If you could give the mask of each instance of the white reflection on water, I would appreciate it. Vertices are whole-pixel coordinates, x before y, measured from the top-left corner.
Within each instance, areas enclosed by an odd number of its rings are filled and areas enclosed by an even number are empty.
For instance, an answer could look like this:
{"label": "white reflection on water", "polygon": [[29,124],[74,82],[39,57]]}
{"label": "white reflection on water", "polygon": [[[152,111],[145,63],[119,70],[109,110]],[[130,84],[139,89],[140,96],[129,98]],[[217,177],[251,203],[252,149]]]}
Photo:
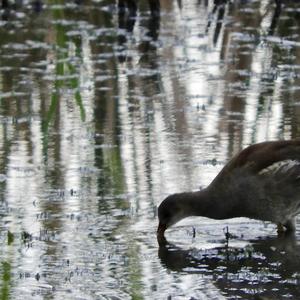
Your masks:
{"label": "white reflection on water", "polygon": [[[2,31],[0,55],[5,65],[0,67],[0,121],[0,159],[3,177],[2,234],[1,259],[11,265],[11,293],[14,298],[34,297],[101,299],[106,298],[135,299],[185,299],[189,298],[218,299],[243,291],[243,296],[253,293],[253,285],[258,284],[265,288],[263,279],[270,280],[284,294],[283,283],[275,279],[292,280],[293,275],[275,269],[271,280],[266,273],[261,281],[254,276],[256,268],[261,274],[278,262],[285,268],[290,265],[280,255],[284,250],[297,262],[297,243],[273,240],[274,226],[246,219],[217,221],[201,218],[192,218],[183,221],[166,233],[174,245],[158,248],[155,232],[157,224],[156,207],[169,193],[198,189],[209,184],[231,156],[245,146],[258,141],[298,136],[297,109],[294,104],[299,97],[297,70],[299,25],[284,26],[284,17],[280,26],[290,31],[281,43],[279,37],[262,37],[271,24],[268,1],[235,2],[224,6],[224,19],[219,20],[220,6],[213,14],[214,2],[196,1],[183,1],[181,9],[175,1],[162,1],[158,38],[151,31],[146,3],[139,8],[133,29],[121,44],[118,36],[127,32],[124,28],[119,28],[117,12],[109,6],[101,7],[101,3],[90,1],[88,6],[50,5],[39,19],[33,18],[33,25],[11,21],[12,32]],[[230,251],[248,267],[240,268],[225,257]],[[233,237],[226,245],[224,231],[227,225]],[[248,247],[255,254],[253,261],[242,251]],[[8,246],[7,230],[14,234],[14,241]],[[292,274],[298,271],[298,265],[291,268]],[[240,285],[232,288],[236,277]],[[197,233],[193,238],[192,225]],[[32,237],[25,240],[24,233]],[[296,291],[289,286],[291,293]]]}

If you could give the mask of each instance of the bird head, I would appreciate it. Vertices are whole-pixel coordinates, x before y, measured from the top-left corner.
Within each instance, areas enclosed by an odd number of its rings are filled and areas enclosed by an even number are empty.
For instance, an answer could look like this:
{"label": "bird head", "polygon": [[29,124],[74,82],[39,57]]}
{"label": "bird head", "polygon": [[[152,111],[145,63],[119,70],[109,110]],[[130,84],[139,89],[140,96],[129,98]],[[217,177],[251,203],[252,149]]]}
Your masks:
{"label": "bird head", "polygon": [[159,238],[163,238],[165,230],[179,221],[185,217],[185,210],[182,204],[182,201],[180,201],[180,194],[169,195],[159,206],[158,209],[158,215],[159,223],[157,231],[157,237]]}

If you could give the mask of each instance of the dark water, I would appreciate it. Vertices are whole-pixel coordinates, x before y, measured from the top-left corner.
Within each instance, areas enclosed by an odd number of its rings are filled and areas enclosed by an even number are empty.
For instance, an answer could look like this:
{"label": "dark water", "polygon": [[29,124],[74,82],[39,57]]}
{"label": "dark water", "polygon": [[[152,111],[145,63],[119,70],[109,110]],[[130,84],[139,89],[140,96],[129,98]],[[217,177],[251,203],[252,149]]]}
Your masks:
{"label": "dark water", "polygon": [[[101,0],[71,2],[49,0],[42,3],[21,1],[1,10],[0,34],[0,238],[2,245],[0,252],[0,299],[289,299],[300,299],[300,232],[293,238],[277,238],[274,225],[247,219],[216,221],[196,217],[182,222],[167,232],[168,245],[159,248],[156,241],[156,206],[170,193],[197,189],[208,184],[232,155],[249,144],[265,140],[300,137],[300,4],[296,1],[284,2],[281,11],[270,1],[237,1],[217,6],[211,1],[184,0],[180,1],[162,0],[160,12],[151,13],[147,1],[140,1],[137,10],[119,12],[115,3]],[[227,225],[231,239],[226,240]],[[197,234],[193,238],[193,225]]]}

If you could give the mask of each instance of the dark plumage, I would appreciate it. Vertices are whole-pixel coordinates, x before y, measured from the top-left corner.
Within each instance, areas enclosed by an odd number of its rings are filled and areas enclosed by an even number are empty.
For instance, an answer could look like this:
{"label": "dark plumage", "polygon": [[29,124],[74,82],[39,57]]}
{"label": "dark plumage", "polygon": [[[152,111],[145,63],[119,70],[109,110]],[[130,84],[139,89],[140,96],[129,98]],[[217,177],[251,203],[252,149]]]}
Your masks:
{"label": "dark plumage", "polygon": [[243,150],[228,162],[208,187],[200,191],[174,194],[169,196],[162,202],[158,208],[159,227],[157,231],[158,239],[163,238],[165,230],[172,225],[184,218],[191,216],[203,216],[215,219],[225,219],[237,217],[246,217],[261,220],[275,222],[278,226],[278,231],[295,231],[295,217],[300,211],[300,140],[291,140],[289,141],[279,141],[265,142],[252,145]]}

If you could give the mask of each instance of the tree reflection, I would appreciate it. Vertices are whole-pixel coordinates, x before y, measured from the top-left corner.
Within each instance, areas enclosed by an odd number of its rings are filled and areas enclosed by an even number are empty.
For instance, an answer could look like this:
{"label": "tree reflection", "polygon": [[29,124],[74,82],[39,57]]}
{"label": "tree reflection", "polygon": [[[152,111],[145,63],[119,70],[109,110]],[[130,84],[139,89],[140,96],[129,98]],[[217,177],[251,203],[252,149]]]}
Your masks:
{"label": "tree reflection", "polygon": [[[251,290],[255,271],[259,273],[258,285],[268,290],[267,296],[272,296],[271,289],[280,286],[280,295],[285,291],[299,297],[293,280],[297,281],[298,247],[293,240],[256,239],[245,249],[222,246],[206,252],[196,249],[185,251],[171,244],[160,247],[159,256],[171,274],[165,271],[156,259],[157,247],[153,232],[156,225],[155,213],[157,205],[169,193],[186,190],[195,190],[211,181],[229,158],[244,146],[261,140],[299,137],[300,128],[299,81],[300,62],[299,41],[299,3],[295,1],[261,1],[175,1],[171,0],[109,1],[77,0],[73,1],[49,0],[41,5],[41,1],[16,1],[21,5],[12,7],[4,0],[0,25],[0,227],[4,236],[11,231],[9,244],[4,243],[1,252],[2,266],[3,298],[9,293],[16,299],[21,294],[28,298],[40,293],[49,298],[77,297],[96,298],[166,298],[169,283],[173,284],[176,298],[179,292],[178,278],[186,279],[185,274],[211,274],[216,293],[225,291],[230,295],[246,295],[245,289]],[[30,243],[21,242],[24,231],[30,238]],[[189,281],[197,287],[199,276]],[[287,282],[286,289],[278,277]],[[29,274],[29,288],[25,274]]]}

